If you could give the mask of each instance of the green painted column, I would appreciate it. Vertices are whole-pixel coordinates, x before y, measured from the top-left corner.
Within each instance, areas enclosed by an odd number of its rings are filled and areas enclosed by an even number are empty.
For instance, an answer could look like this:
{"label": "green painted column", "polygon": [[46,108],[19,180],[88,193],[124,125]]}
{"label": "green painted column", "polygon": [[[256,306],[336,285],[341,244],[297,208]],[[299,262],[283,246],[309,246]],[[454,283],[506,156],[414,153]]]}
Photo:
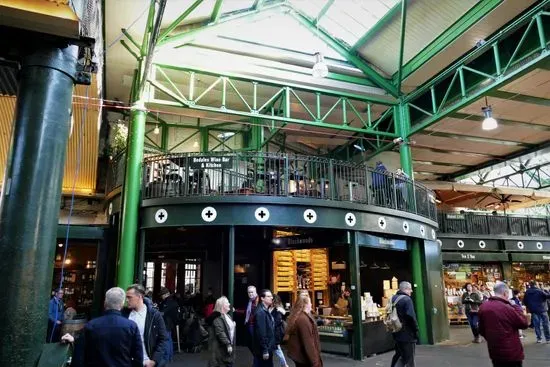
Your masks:
{"label": "green painted column", "polygon": [[235,226],[230,226],[228,234],[228,258],[227,263],[228,269],[227,267],[228,285],[228,292],[227,297],[231,305],[233,306],[234,298],[234,280],[235,258]]}
{"label": "green painted column", "polygon": [[141,177],[141,170],[143,159],[144,142],[146,119],[146,110],[142,102],[137,102],[132,106],[126,159],[125,176],[122,195],[122,210],[121,231],[117,269],[117,286],[124,289],[134,282],[134,275],[136,256],[136,244],[137,238],[140,201]]}
{"label": "green painted column", "polygon": [[350,286],[352,302],[353,334],[353,340],[352,357],[356,360],[363,360],[363,333],[361,307],[360,259],[359,256],[359,247],[356,238],[356,233],[353,231],[347,231],[347,240],[349,253],[348,259],[350,275]]}
{"label": "green painted column", "polygon": [[[416,239],[410,241],[413,289],[414,291],[413,295],[419,328],[419,338],[421,344],[428,344],[427,312],[425,298],[425,263],[422,254],[422,249],[423,241]],[[411,130],[410,121],[410,113],[408,104],[401,104],[394,107],[394,111],[396,131],[403,140],[399,148],[401,167],[404,172],[413,178],[413,171],[412,156],[408,136]]]}
{"label": "green painted column", "polygon": [[52,278],[61,194],[67,143],[69,136],[72,96],[79,47],[63,45],[43,45],[24,57],[19,75],[18,93],[15,107],[14,122],[10,151],[7,159],[0,201],[0,277],[2,284],[0,315],[0,366],[17,366],[28,367],[35,366],[46,338],[48,307],[52,286]]}

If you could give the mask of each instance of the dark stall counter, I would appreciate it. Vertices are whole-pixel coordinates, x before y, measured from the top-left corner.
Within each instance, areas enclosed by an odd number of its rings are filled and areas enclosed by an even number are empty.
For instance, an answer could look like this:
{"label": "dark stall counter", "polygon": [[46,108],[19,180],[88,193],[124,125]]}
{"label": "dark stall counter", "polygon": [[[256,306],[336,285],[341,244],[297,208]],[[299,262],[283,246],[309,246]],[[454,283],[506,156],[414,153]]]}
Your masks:
{"label": "dark stall counter", "polygon": [[[366,357],[390,351],[394,349],[394,341],[391,333],[387,332],[383,321],[362,322],[363,336],[363,355]],[[350,324],[343,327],[320,327],[320,332],[321,348],[322,352],[341,354],[351,356],[354,347],[352,344],[353,325]]]}

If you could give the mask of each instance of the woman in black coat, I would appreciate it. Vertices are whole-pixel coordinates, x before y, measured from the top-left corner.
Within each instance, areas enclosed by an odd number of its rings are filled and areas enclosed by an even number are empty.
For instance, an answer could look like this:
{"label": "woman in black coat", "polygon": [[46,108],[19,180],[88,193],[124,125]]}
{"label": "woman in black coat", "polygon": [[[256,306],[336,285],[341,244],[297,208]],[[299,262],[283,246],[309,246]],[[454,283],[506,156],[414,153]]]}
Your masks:
{"label": "woman in black coat", "polygon": [[272,309],[271,313],[274,320],[275,341],[277,348],[273,353],[278,357],[281,367],[288,367],[284,354],[281,348],[282,343],[285,335],[286,323],[285,321],[286,317],[286,311],[283,306],[280,298],[278,295],[274,295]]}
{"label": "woman in black coat", "polygon": [[221,297],[215,302],[214,312],[205,320],[209,328],[209,339],[208,343],[210,356],[208,364],[209,367],[232,367],[235,359],[235,323],[229,315],[230,303],[226,297]]}

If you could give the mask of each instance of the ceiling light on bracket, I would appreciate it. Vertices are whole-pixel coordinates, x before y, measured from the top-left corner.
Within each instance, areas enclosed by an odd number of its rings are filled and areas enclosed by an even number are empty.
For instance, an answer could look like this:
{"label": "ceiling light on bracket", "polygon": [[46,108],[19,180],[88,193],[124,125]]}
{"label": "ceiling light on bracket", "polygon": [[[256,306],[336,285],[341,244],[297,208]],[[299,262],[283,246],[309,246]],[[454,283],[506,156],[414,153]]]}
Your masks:
{"label": "ceiling light on bracket", "polygon": [[324,78],[328,76],[328,67],[326,63],[325,62],[323,54],[320,52],[316,52],[314,56],[315,58],[315,64],[313,65],[312,72],[312,76],[316,78]]}
{"label": "ceiling light on bracket", "polygon": [[482,123],[482,129],[486,131],[497,129],[498,125],[497,120],[492,117],[492,107],[487,104],[487,98],[486,100],[486,106],[482,107],[482,111],[485,117]]}
{"label": "ceiling light on bracket", "polygon": [[160,131],[158,124],[157,125],[156,124],[153,132],[156,136],[157,135],[161,132]]}

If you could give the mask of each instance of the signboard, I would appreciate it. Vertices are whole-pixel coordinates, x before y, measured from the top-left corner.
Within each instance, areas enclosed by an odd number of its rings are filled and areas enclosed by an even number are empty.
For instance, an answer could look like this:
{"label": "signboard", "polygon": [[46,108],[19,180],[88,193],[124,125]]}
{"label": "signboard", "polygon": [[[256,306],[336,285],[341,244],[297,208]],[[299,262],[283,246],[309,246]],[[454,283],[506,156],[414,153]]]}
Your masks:
{"label": "signboard", "polygon": [[512,253],[511,256],[513,262],[550,262],[550,254],[547,253],[543,254],[538,254],[530,253],[532,254],[522,253]]}
{"label": "signboard", "polygon": [[392,239],[380,237],[358,232],[357,235],[357,242],[359,246],[366,247],[372,247],[388,249],[399,250],[407,250],[407,244],[405,240],[396,239]]}
{"label": "signboard", "polygon": [[312,233],[309,235],[302,235],[282,237],[273,238],[270,247],[273,249],[303,249],[327,247],[345,242],[344,237],[337,233],[328,233],[324,231],[320,232]]}
{"label": "signboard", "polygon": [[190,157],[190,161],[189,166],[192,169],[231,169],[233,166],[233,157],[229,156],[198,156],[196,157]]}
{"label": "signboard", "polygon": [[443,252],[442,257],[443,261],[464,262],[505,262],[509,261],[508,254],[504,253],[496,253],[474,252]]}

